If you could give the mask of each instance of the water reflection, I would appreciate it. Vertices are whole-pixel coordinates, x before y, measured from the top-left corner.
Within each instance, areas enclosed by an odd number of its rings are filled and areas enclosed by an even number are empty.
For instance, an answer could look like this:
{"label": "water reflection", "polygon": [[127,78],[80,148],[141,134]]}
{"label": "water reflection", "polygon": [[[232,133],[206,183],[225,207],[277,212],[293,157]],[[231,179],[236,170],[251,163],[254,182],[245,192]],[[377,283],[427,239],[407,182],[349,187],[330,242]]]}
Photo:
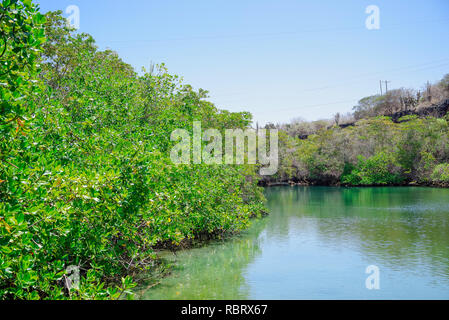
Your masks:
{"label": "water reflection", "polygon": [[[271,212],[270,217],[261,221],[257,221],[251,229],[230,241],[215,243],[205,247],[181,252],[175,259],[177,268],[171,277],[164,279],[160,285],[145,292],[143,298],[154,299],[415,299],[449,299],[449,190],[426,188],[341,188],[319,187],[276,187],[265,190]],[[365,286],[365,268],[372,264],[379,266],[381,273],[381,290],[367,290]]]}
{"label": "water reflection", "polygon": [[169,252],[162,253],[162,257],[168,262],[173,262],[175,267],[172,275],[162,280],[161,284],[149,290],[143,292],[141,298],[159,300],[165,299],[169,300],[178,299],[190,300],[213,299],[246,299],[249,295],[249,290],[243,272],[250,262],[261,252],[259,235],[266,225],[267,218],[254,222],[250,230],[225,241],[215,241],[203,247],[178,252],[174,254]]}

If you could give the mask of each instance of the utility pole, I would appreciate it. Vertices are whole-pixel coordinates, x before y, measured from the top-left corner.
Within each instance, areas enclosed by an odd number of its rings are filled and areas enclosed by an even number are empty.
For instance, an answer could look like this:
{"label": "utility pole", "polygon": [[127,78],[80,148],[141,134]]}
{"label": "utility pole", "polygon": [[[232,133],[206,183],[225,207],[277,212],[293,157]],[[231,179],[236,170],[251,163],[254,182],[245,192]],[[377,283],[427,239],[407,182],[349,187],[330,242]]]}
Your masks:
{"label": "utility pole", "polygon": [[380,87],[381,95],[383,95],[383,88],[382,83],[385,82],[385,93],[389,92],[388,91],[388,83],[392,82],[387,80],[384,81],[380,80]]}
{"label": "utility pole", "polygon": [[387,94],[388,90],[388,83],[392,81],[389,81],[385,80],[386,92]]}

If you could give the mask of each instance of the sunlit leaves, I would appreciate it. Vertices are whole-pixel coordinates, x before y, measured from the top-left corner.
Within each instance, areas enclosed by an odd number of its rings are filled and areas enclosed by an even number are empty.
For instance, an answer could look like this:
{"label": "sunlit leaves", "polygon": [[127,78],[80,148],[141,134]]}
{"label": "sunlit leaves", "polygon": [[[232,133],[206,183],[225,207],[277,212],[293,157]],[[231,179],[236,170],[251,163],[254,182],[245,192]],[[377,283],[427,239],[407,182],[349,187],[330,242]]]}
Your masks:
{"label": "sunlit leaves", "polygon": [[[29,67],[23,66],[17,57],[12,77],[1,79],[1,117],[0,131],[5,134],[0,146],[0,299],[119,299],[130,296],[130,291],[135,285],[131,276],[151,268],[156,257],[152,247],[178,245],[201,236],[220,236],[227,232],[236,232],[248,226],[250,217],[263,213],[263,195],[258,187],[254,168],[239,166],[176,166],[169,160],[170,134],[176,127],[191,130],[192,120],[202,120],[204,125],[222,130],[226,128],[246,128],[252,117],[247,113],[232,113],[218,110],[213,104],[205,100],[206,91],[193,91],[191,86],[182,84],[179,77],[169,74],[163,65],[140,77],[112,51],[98,51],[92,38],[87,34],[75,35],[67,27],[61,13],[49,12],[45,21],[29,0],[18,2],[4,0],[2,4],[20,3],[24,18],[13,22],[30,31],[8,54],[19,53],[28,59]],[[81,271],[80,290],[68,290],[63,284],[68,266],[78,266]],[[41,27],[44,22],[46,42]],[[36,83],[38,68],[42,70]]]}

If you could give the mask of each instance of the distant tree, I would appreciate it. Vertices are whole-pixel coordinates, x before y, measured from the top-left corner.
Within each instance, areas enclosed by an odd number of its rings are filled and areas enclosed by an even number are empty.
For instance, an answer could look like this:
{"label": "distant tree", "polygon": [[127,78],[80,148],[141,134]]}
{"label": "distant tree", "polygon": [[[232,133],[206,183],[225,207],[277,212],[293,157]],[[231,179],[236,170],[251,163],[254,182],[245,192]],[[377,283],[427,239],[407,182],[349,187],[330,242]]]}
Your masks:
{"label": "distant tree", "polygon": [[336,113],[334,116],[334,120],[336,125],[338,126],[340,122],[341,116],[341,114],[340,113]]}
{"label": "distant tree", "polygon": [[371,96],[365,97],[360,100],[357,105],[353,107],[354,114],[354,118],[357,120],[369,117],[375,116],[376,114],[376,108],[382,98],[380,95],[375,95]]}
{"label": "distant tree", "polygon": [[445,95],[446,99],[447,98],[449,97],[449,74],[446,74],[443,78],[438,84],[439,87],[444,91]]}

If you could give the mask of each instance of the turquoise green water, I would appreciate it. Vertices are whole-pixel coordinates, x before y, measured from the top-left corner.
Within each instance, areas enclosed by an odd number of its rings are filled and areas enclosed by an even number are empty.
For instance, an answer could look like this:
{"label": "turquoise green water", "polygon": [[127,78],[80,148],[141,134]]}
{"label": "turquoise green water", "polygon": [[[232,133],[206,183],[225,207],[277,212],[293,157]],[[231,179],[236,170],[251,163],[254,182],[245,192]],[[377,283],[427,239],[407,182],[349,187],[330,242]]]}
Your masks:
{"label": "turquoise green water", "polygon": [[[250,229],[230,240],[214,242],[204,247],[179,252],[175,255],[165,252],[163,258],[175,264],[172,275],[162,280],[160,284],[150,289],[142,288],[140,298],[147,299],[449,299],[449,189],[443,189],[408,187],[360,188],[304,187],[273,187],[266,190],[270,217],[254,222]],[[368,276],[365,269],[372,264],[379,268],[379,290],[368,290],[365,283]]]}

